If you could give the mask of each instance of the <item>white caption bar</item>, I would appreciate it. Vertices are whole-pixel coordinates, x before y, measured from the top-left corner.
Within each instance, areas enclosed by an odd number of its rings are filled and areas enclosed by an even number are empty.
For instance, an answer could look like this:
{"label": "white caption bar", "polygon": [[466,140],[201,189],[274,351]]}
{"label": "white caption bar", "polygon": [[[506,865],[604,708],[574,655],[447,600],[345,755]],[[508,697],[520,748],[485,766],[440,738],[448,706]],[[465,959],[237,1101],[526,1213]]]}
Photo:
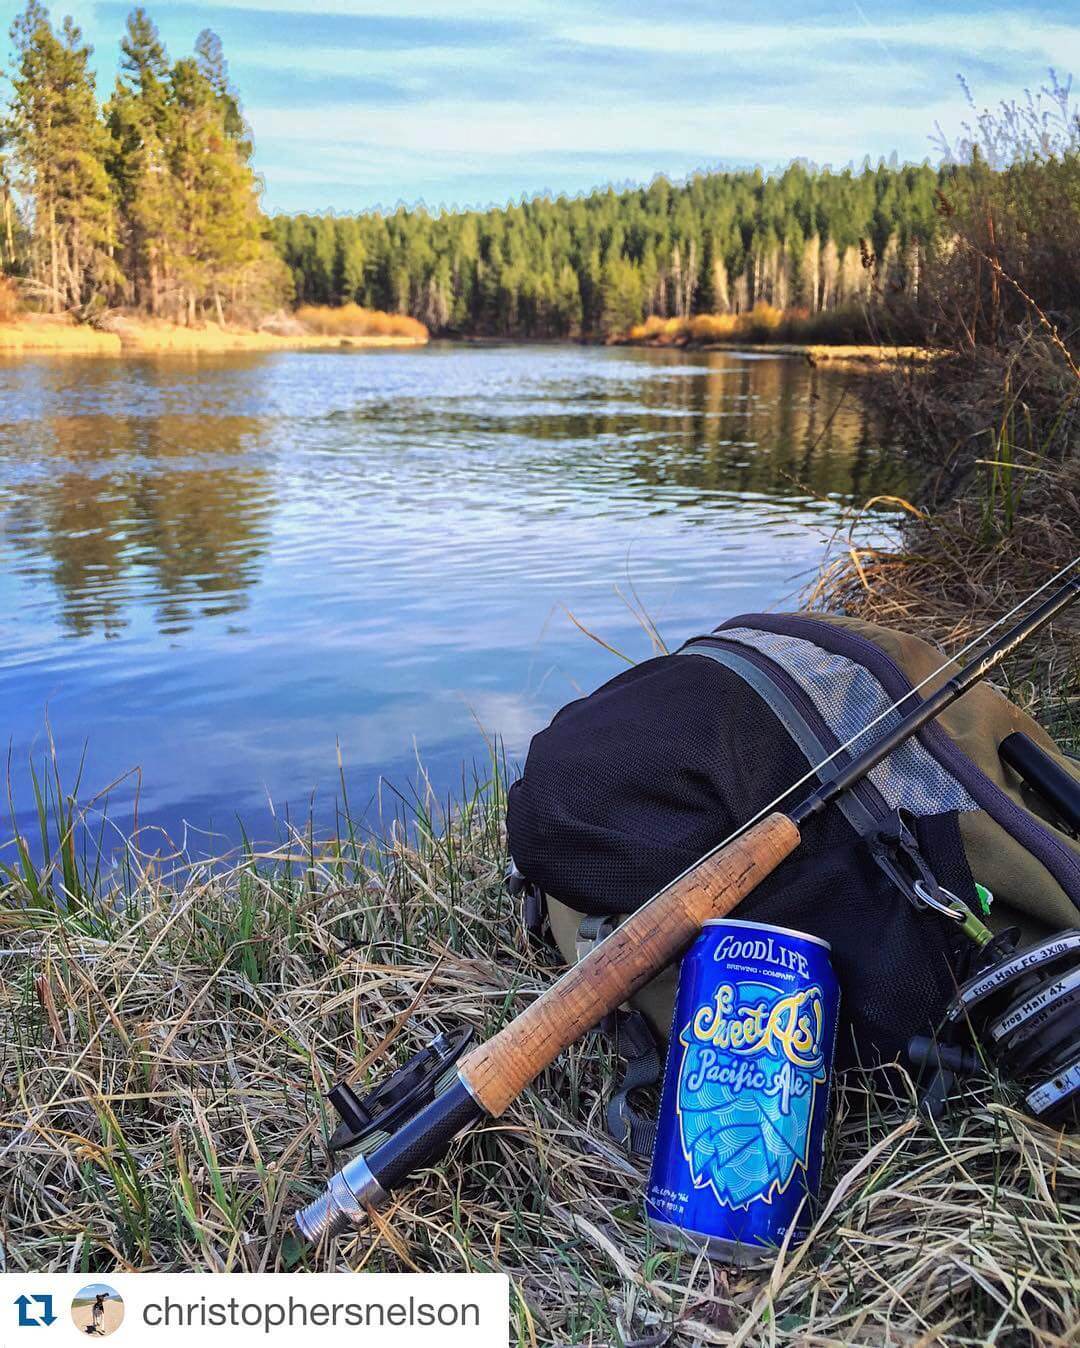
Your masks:
{"label": "white caption bar", "polygon": [[181,1345],[284,1348],[364,1342],[365,1348],[410,1348],[429,1344],[447,1348],[507,1348],[509,1337],[509,1284],[503,1274],[83,1274],[9,1274],[0,1275],[0,1348],[50,1348],[109,1339],[117,1345]]}

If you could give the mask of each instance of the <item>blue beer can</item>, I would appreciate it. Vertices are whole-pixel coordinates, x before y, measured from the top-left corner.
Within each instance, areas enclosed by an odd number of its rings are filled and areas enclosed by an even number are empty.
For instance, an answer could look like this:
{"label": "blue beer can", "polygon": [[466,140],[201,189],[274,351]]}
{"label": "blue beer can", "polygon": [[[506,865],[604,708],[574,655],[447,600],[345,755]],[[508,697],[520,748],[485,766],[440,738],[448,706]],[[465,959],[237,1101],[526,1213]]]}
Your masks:
{"label": "blue beer can", "polygon": [[646,1196],[646,1217],[665,1243],[707,1252],[711,1257],[737,1263],[753,1262],[778,1247],[790,1232],[793,1243],[805,1237],[811,1221],[806,1196],[816,1197],[819,1188],[839,1006],[839,988],[830,962],[828,942],[804,933],[750,921],[710,920],[685,956],[681,968],[654,1151]]}

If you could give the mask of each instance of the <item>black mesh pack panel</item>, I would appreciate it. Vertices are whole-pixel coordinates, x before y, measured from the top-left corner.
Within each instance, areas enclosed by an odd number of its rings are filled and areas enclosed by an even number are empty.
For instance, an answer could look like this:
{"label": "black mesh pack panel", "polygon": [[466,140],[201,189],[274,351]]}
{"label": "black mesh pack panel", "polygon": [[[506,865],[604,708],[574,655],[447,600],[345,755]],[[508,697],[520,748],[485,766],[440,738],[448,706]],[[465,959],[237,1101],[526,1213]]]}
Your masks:
{"label": "black mesh pack panel", "polygon": [[[624,914],[634,909],[806,773],[808,761],[761,695],[733,671],[709,659],[666,656],[652,659],[621,674],[589,696],[567,705],[532,742],[522,776],[510,789],[507,823],[511,853],[519,870],[542,890],[585,914]],[[911,1037],[938,1019],[964,968],[963,939],[952,922],[916,907],[876,866],[859,834],[835,806],[806,825],[802,845],[737,911],[745,917],[803,930],[829,940],[842,994],[841,1063],[891,1061]],[[975,891],[953,812],[919,819],[916,829],[920,850],[940,884],[971,901]]]}

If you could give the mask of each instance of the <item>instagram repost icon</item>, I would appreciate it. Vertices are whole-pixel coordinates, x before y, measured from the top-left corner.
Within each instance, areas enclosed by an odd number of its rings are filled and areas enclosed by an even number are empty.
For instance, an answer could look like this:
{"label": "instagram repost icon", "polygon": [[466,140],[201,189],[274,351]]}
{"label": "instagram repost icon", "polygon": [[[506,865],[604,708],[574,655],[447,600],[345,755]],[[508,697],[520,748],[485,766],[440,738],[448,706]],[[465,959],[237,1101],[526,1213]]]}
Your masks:
{"label": "instagram repost icon", "polygon": [[819,1184],[840,995],[826,943],[813,936],[759,923],[725,919],[708,922],[682,963],[646,1205],[649,1223],[665,1243],[701,1250],[718,1259],[745,1264],[769,1255],[789,1234],[794,1242],[805,1236],[809,1223],[806,1199],[816,1197]]}
{"label": "instagram repost icon", "polygon": [[124,1316],[124,1303],[119,1294],[106,1283],[93,1283],[81,1289],[74,1298],[71,1305],[71,1318],[77,1329],[83,1334],[93,1339],[108,1337],[122,1324]]}

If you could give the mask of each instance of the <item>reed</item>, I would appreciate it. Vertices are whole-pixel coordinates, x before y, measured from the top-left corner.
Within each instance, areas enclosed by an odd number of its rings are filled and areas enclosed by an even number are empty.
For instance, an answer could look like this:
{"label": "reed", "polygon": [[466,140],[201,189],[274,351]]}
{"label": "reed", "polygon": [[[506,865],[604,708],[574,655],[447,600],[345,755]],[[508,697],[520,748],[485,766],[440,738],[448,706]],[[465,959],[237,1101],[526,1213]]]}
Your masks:
{"label": "reed", "polygon": [[[941,453],[940,441],[907,439],[902,449],[917,480],[916,506],[900,501],[905,513],[890,545],[863,543],[863,522],[880,538],[879,522],[857,510],[829,547],[831,555],[805,599],[809,606],[841,611],[926,636],[946,645],[962,643],[976,633],[979,613],[1005,611],[1077,556],[1077,521],[1080,517],[1080,442],[1075,429],[1080,398],[1080,373],[1067,357],[1030,337],[1019,342],[1015,366],[1002,387],[967,386],[956,391],[956,402],[975,429]],[[1046,708],[1044,715],[1068,733],[1080,704],[1080,615],[1068,611],[1007,670],[1015,696]],[[936,404],[953,386],[954,373],[928,362],[921,370],[911,364],[881,384],[890,399],[905,386],[918,401],[907,402],[908,414],[937,420]],[[1055,391],[1040,407],[1030,394],[1043,372]]]}

